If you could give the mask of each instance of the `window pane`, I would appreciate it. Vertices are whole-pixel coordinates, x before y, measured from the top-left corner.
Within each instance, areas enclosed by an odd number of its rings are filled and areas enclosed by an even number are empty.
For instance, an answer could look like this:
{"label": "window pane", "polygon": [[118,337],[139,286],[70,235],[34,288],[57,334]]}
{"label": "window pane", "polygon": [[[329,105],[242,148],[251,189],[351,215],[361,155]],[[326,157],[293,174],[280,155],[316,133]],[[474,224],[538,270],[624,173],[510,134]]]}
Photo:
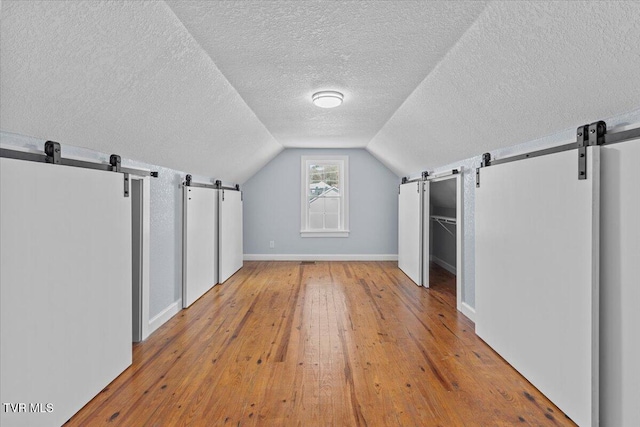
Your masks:
{"label": "window pane", "polygon": [[312,213],[324,213],[325,207],[325,203],[323,198],[314,197],[310,197],[309,200],[309,212]]}
{"label": "window pane", "polygon": [[322,213],[314,213],[310,212],[309,215],[309,229],[316,230],[323,229],[323,220],[324,214]]}
{"label": "window pane", "polygon": [[309,179],[309,189],[308,194],[311,195],[318,196],[323,194],[332,187],[326,181],[326,169],[331,166],[316,164],[311,164],[308,169]]}
{"label": "window pane", "polygon": [[344,198],[348,189],[340,182],[346,178],[340,174],[348,166],[342,159],[321,159],[309,159],[304,163],[305,167],[302,178],[304,185],[303,191],[307,193],[303,208],[303,215],[307,216],[303,219],[309,230],[338,230],[345,225],[346,220],[342,218]]}
{"label": "window pane", "polygon": [[339,214],[327,214],[329,213],[325,214],[325,228],[328,229],[338,229],[339,227]]}
{"label": "window pane", "polygon": [[325,212],[328,213],[334,214],[338,214],[340,210],[340,200],[337,198],[326,198],[325,201]]}
{"label": "window pane", "polygon": [[326,184],[322,181],[318,181],[320,182],[314,182],[310,183],[308,195],[311,196],[318,196],[322,194],[325,190]]}
{"label": "window pane", "polygon": [[324,169],[324,178],[326,183],[330,186],[335,188],[339,187],[339,183],[340,179],[339,174],[339,165],[326,165]]}
{"label": "window pane", "polygon": [[324,179],[324,169],[321,165],[311,164],[307,172],[309,175],[309,195],[317,195],[321,194],[325,185],[323,181]]}

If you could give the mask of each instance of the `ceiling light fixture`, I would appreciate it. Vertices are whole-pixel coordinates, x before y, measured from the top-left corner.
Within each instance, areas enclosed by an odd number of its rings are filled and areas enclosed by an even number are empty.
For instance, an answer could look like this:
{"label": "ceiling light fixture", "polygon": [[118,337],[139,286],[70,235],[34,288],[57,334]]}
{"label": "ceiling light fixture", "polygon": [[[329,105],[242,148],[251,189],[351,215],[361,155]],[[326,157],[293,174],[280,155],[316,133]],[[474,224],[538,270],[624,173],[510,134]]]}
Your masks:
{"label": "ceiling light fixture", "polygon": [[317,106],[323,108],[332,108],[337,107],[341,105],[344,97],[342,93],[335,91],[320,91],[312,95],[312,102]]}

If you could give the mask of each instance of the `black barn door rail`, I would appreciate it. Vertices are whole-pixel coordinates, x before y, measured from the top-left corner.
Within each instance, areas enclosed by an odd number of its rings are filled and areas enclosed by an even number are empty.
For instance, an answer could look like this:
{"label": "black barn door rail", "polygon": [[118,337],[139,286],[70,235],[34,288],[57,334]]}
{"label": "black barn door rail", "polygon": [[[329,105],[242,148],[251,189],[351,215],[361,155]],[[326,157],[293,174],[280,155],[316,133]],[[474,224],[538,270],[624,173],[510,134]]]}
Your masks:
{"label": "black barn door rail", "polygon": [[151,171],[132,168],[121,167],[121,157],[115,154],[111,154],[109,164],[101,163],[65,158],[62,157],[62,149],[60,143],[53,141],[46,141],[44,147],[44,154],[34,153],[3,148],[0,148],[0,157],[19,160],[59,165],[89,169],[120,173],[124,174],[124,196],[129,198],[129,175],[159,177],[158,171]]}
{"label": "black barn door rail", "polygon": [[398,187],[398,194],[400,194],[400,185],[403,185],[409,183],[418,182],[426,180],[426,179],[429,174],[427,171],[425,171],[421,173],[420,177],[409,179],[409,177],[402,177],[401,182],[401,183]]}
{"label": "black barn door rail", "polygon": [[425,181],[446,177],[451,175],[455,175],[460,173],[460,169],[455,168],[449,171],[441,172],[437,174],[431,172],[425,171],[421,172],[420,176],[412,179],[408,177],[402,177],[400,185],[410,183],[416,182]]}
{"label": "black barn door rail", "polygon": [[522,154],[498,159],[491,159],[490,153],[483,154],[483,158],[481,166],[476,169],[476,186],[480,187],[480,168],[487,167],[522,160],[528,159],[570,150],[578,149],[578,166],[577,175],[578,179],[586,179],[586,147],[595,145],[606,146],[635,139],[640,139],[640,128],[636,128],[613,133],[607,133],[606,124],[604,121],[598,121],[591,124],[581,126],[577,128],[575,142]]}
{"label": "black barn door rail", "polygon": [[234,186],[223,186],[221,180],[217,180],[212,184],[199,183],[193,182],[192,175],[188,174],[185,178],[185,181],[183,181],[183,185],[189,187],[194,187],[216,189],[223,190],[240,191],[240,186],[238,183]]}

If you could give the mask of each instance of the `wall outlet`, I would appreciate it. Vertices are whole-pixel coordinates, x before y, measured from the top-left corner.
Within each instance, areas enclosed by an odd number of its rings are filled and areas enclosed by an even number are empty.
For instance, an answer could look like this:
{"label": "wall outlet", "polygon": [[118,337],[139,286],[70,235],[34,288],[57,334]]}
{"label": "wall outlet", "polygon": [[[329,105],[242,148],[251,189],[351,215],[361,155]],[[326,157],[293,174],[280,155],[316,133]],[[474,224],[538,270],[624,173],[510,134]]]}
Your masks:
{"label": "wall outlet", "polygon": [[275,248],[275,241],[273,240],[272,239],[269,243],[269,247],[271,248]]}

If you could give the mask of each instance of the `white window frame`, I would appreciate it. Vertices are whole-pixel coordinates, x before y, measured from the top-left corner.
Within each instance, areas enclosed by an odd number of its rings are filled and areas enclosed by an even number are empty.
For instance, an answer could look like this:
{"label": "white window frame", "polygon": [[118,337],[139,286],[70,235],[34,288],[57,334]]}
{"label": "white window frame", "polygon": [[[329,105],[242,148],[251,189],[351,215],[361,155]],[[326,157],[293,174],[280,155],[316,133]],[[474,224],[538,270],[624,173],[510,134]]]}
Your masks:
{"label": "white window frame", "polygon": [[[301,237],[349,237],[349,203],[348,170],[349,160],[348,156],[326,155],[316,155],[312,156],[301,156]],[[310,164],[322,163],[337,164],[340,169],[341,196],[340,213],[340,223],[342,227],[338,229],[327,229],[323,230],[313,229],[309,229],[309,215],[308,190],[310,185],[308,171]]]}

